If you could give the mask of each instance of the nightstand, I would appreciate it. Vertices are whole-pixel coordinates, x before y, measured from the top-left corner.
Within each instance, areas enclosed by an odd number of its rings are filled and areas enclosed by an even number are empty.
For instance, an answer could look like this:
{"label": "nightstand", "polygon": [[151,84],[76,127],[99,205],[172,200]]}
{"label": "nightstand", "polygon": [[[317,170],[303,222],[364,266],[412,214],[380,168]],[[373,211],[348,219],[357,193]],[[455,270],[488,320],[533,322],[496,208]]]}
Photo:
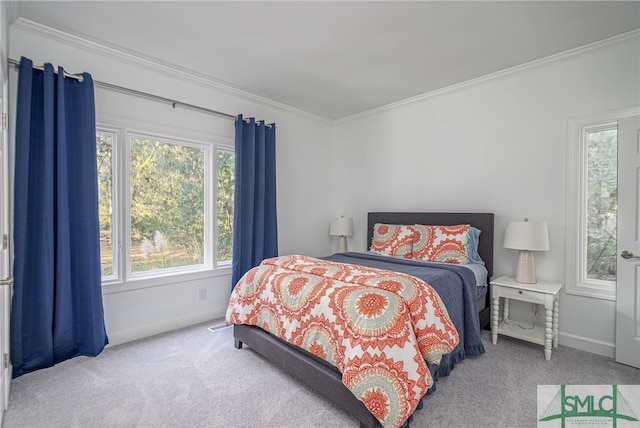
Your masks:
{"label": "nightstand", "polygon": [[[552,344],[555,349],[558,344],[559,293],[563,284],[543,281],[539,281],[534,284],[517,283],[514,278],[504,276],[490,281],[492,297],[492,309],[491,313],[492,321],[491,327],[493,344],[497,343],[498,333],[539,344],[544,345],[545,360],[551,360]],[[513,323],[509,323],[509,299],[543,305],[545,310],[545,326],[535,326],[531,329],[524,329]],[[503,319],[500,323],[498,315],[500,298],[504,298],[503,307]]]}

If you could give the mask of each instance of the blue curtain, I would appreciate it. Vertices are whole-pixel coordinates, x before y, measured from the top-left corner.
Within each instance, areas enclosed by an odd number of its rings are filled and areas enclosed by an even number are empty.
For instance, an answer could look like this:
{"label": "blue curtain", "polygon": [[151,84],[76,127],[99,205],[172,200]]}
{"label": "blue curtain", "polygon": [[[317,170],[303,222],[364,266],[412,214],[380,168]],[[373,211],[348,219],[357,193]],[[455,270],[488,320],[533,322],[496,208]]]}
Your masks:
{"label": "blue curtain", "polygon": [[236,120],[235,147],[235,177],[232,282],[232,288],[246,272],[259,264],[263,259],[278,256],[277,232],[275,124],[267,125],[262,121],[257,122],[252,118],[245,121],[240,114]]}
{"label": "blue curtain", "polygon": [[51,64],[44,64],[44,71],[34,69],[31,59],[22,58],[19,69],[17,102],[14,203],[14,292],[11,317],[11,353],[14,377],[81,355],[94,356],[100,353],[108,342],[105,328],[102,302],[97,183],[95,113],[93,81],[89,73],[82,74],[82,81],[65,77],[61,66],[56,73]]}

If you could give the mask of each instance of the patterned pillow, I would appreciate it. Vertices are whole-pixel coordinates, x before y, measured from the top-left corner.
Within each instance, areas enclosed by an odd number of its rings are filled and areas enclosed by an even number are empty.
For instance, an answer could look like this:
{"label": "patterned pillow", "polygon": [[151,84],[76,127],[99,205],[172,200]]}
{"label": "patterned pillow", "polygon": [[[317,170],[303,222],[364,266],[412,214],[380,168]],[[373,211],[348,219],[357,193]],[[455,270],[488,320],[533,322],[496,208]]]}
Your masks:
{"label": "patterned pillow", "polygon": [[370,250],[376,253],[395,257],[412,258],[412,254],[415,237],[415,228],[411,225],[399,225],[376,223],[373,229],[373,238]]}
{"label": "patterned pillow", "polygon": [[469,264],[468,246],[470,225],[466,224],[464,225],[443,226],[415,225],[415,230],[416,240],[413,247],[413,258],[415,259],[460,264]]}

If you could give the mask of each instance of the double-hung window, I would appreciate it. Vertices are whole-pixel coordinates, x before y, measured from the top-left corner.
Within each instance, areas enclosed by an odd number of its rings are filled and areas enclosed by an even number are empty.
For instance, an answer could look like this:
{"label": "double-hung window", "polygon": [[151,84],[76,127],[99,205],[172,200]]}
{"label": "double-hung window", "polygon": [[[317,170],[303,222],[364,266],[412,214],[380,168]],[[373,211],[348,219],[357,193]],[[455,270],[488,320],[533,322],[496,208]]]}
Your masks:
{"label": "double-hung window", "polygon": [[101,256],[103,283],[119,283],[213,270],[230,264],[232,241],[234,178],[234,153],[232,147],[212,142],[197,141],[119,128],[99,127],[97,131],[97,156],[99,184],[99,201]]}

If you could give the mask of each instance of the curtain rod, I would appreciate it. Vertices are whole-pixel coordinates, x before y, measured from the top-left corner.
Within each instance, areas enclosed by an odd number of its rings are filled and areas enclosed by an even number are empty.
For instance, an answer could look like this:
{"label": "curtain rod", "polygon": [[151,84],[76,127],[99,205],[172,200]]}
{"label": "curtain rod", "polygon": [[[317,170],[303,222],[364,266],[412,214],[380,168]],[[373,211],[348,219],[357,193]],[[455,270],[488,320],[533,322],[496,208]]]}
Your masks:
{"label": "curtain rod", "polygon": [[[81,75],[72,74],[65,71],[64,73],[64,77],[71,78],[77,80],[81,82],[83,81],[83,76]],[[15,68],[19,68],[19,61],[9,58],[8,63],[15,66]],[[37,70],[44,71],[44,66],[40,66],[34,65],[32,66]],[[57,71],[54,70],[54,71],[57,75]]]}
{"label": "curtain rod", "polygon": [[[211,114],[221,117],[235,120],[238,116],[186,103],[156,95],[116,85],[94,80],[94,85],[100,87],[124,93],[129,93],[144,98],[152,100],[171,104],[173,108],[180,107]],[[8,58],[8,63],[18,68],[20,63],[14,59]],[[82,77],[78,75],[70,74],[65,72],[65,77],[75,78],[81,81]],[[44,67],[34,65],[34,69],[43,70]]]}

